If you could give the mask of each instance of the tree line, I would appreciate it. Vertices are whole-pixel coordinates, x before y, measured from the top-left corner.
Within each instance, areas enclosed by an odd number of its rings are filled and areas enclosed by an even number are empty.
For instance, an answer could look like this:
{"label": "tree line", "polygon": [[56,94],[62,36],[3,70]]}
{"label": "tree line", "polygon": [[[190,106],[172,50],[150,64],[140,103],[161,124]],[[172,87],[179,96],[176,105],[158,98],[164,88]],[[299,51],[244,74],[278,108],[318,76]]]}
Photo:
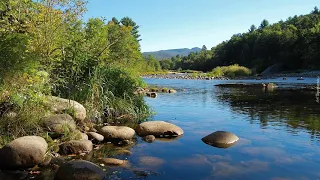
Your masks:
{"label": "tree line", "polygon": [[172,70],[186,69],[204,71],[209,71],[218,66],[226,66],[236,64],[250,68],[254,72],[260,73],[269,67],[276,64],[282,71],[311,70],[318,69],[320,68],[320,14],[319,10],[316,6],[309,14],[305,15],[290,17],[285,21],[280,21],[271,25],[266,19],[262,21],[259,27],[252,25],[247,32],[233,35],[230,39],[219,44],[209,50],[203,45],[201,52],[191,53],[186,57],[176,56],[169,59],[165,59],[160,61],[162,69],[174,69]]}

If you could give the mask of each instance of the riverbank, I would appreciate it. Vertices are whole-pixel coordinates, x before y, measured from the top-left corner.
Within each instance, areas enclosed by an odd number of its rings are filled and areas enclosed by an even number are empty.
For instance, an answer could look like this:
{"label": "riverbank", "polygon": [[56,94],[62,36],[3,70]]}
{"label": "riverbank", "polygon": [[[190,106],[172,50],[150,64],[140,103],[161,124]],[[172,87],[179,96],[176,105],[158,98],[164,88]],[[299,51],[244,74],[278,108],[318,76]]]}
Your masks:
{"label": "riverbank", "polygon": [[313,78],[320,77],[320,71],[308,71],[310,72],[292,73],[279,73],[275,74],[257,75],[250,76],[234,77],[233,78],[229,77],[212,77],[210,76],[206,73],[185,73],[173,72],[169,72],[165,74],[161,73],[162,74],[156,74],[142,75],[143,78],[160,79],[189,79],[208,80],[220,80],[243,79],[265,79],[283,77],[300,77],[305,78],[309,77]]}

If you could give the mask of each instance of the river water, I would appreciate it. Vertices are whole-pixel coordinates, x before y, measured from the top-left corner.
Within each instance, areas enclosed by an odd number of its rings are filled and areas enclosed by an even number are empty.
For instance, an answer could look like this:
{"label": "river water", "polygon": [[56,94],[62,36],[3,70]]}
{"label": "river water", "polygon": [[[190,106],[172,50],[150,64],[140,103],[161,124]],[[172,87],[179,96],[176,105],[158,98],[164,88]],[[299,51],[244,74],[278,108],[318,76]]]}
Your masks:
{"label": "river water", "polygon": [[[226,88],[215,87],[214,84],[239,82],[252,83],[273,82],[282,87],[291,87],[317,83],[317,78],[307,78],[302,81],[298,81],[294,78],[289,78],[285,81],[280,78],[264,80],[218,81],[165,79],[145,79],[149,85],[174,88],[178,90],[178,94],[159,94],[156,99],[146,98],[147,103],[157,112],[153,119],[167,121],[175,124],[184,129],[185,134],[177,140],[170,142],[157,141],[151,144],[140,141],[133,149],[133,154],[130,158],[131,162],[139,165],[141,156],[149,156],[161,159],[160,163],[146,167],[159,174],[150,176],[146,179],[259,179],[320,179],[320,105],[316,101],[316,92],[276,90],[271,92],[266,92],[260,89]],[[240,137],[239,143],[227,149],[215,148],[203,143],[201,138],[217,130],[223,130],[232,132]]]}
{"label": "river water", "polygon": [[[92,161],[106,170],[108,174],[106,179],[166,179],[170,180],[235,179],[250,179],[254,180],[261,179],[273,180],[288,179],[320,179],[320,105],[316,100],[316,91],[310,91],[292,90],[292,88],[299,88],[306,85],[314,85],[318,82],[316,78],[310,78],[300,81],[295,78],[289,78],[285,80],[279,79],[255,80],[231,80],[227,81],[211,80],[148,79],[144,80],[151,86],[156,86],[173,88],[179,91],[175,94],[159,93],[157,98],[145,98],[146,102],[151,106],[156,113],[150,120],[162,120],[176,124],[184,130],[184,135],[178,139],[168,140],[157,140],[152,143],[147,143],[138,138],[135,144],[125,148],[131,151],[133,155],[118,155],[114,154],[115,148],[111,145],[105,145],[99,150],[88,156],[81,158]],[[234,145],[226,149],[212,147],[202,142],[200,138],[219,130],[230,131],[237,135],[241,139]],[[279,89],[272,91],[267,91],[255,88],[221,88],[214,85],[223,83],[262,83],[273,82],[279,85]],[[103,166],[102,157],[113,157],[121,159],[127,159],[130,165],[124,168],[112,168]],[[41,173],[36,179],[53,180],[54,171],[48,170]],[[33,179],[31,178],[18,178],[22,179]]]}

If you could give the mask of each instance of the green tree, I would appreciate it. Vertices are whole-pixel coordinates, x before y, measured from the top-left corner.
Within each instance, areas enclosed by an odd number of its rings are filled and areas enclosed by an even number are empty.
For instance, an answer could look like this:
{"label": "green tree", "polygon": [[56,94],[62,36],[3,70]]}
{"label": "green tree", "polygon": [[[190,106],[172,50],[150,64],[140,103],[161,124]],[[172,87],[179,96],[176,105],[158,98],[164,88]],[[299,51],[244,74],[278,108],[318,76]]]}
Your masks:
{"label": "green tree", "polygon": [[120,25],[120,23],[118,19],[114,17],[113,16],[112,21],[113,23],[117,25]]}
{"label": "green tree", "polygon": [[139,31],[138,32],[139,27],[132,19],[128,17],[125,17],[120,20],[121,24],[127,27],[131,27],[131,33],[134,38],[138,41],[141,41]]}
{"label": "green tree", "polygon": [[261,30],[268,26],[269,26],[269,21],[265,19],[261,22],[261,23],[259,27],[260,30],[261,28]]}
{"label": "green tree", "polygon": [[249,28],[249,33],[251,33],[255,31],[257,29],[255,25],[251,25],[250,30]]}

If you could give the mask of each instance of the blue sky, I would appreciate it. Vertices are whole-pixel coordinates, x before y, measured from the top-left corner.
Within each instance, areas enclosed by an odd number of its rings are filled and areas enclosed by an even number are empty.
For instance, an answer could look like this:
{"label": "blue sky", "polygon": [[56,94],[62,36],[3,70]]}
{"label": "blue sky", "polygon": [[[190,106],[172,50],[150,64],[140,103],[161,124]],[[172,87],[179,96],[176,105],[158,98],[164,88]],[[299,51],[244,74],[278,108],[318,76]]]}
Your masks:
{"label": "blue sky", "polygon": [[316,6],[320,7],[320,0],[89,0],[88,6],[88,11],[84,18],[87,19],[91,17],[106,17],[108,21],[113,17],[120,19],[126,16],[131,17],[140,27],[140,32],[142,40],[140,44],[143,52],[150,51],[154,51],[166,49],[185,48],[200,47],[205,44],[208,49],[231,37],[233,34],[240,33],[247,31],[252,24],[258,26],[263,19],[267,19],[271,23],[286,19],[290,16],[305,14],[309,13]]}

